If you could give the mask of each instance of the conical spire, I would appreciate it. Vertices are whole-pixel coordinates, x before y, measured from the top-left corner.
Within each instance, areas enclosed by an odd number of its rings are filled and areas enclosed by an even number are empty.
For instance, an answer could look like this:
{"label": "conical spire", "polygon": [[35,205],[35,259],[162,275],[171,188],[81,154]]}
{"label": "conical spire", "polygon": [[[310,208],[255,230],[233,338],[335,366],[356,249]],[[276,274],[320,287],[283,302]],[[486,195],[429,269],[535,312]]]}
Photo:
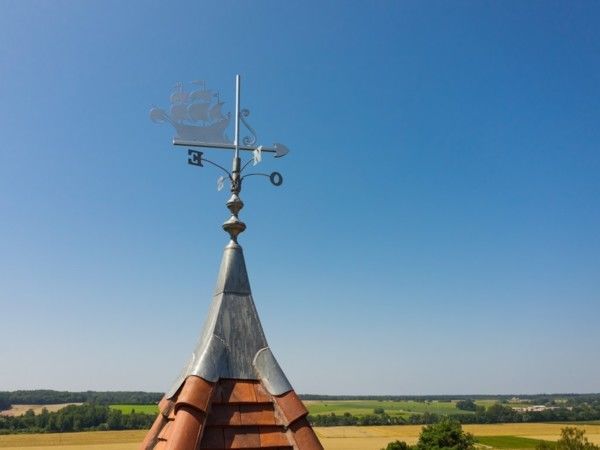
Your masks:
{"label": "conical spire", "polygon": [[252,295],[242,248],[237,241],[238,235],[247,227],[237,217],[244,204],[239,197],[241,185],[232,180],[232,196],[226,204],[232,215],[222,226],[232,239],[224,250],[213,299],[203,330],[190,360],[172,387],[159,404],[160,413],[141,446],[142,450],[258,449],[267,448],[283,450],[324,450],[306,418],[308,412],[294,391],[268,346]]}
{"label": "conical spire", "polygon": [[173,396],[187,377],[191,375],[198,376],[210,382],[215,382],[222,378],[257,380],[262,380],[271,394],[278,395],[293,389],[269,349],[251,293],[242,247],[233,241],[225,247],[212,303],[201,336],[189,362],[173,386],[166,394],[168,399]]}

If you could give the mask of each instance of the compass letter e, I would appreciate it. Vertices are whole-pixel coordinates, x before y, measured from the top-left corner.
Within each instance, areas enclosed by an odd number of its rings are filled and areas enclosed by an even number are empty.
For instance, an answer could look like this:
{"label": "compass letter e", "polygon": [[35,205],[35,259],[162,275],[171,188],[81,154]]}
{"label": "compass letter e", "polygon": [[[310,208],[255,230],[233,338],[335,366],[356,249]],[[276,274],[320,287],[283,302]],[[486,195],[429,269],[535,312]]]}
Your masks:
{"label": "compass letter e", "polygon": [[192,165],[201,166],[199,167],[204,167],[202,163],[202,158],[203,152],[193,150],[189,149],[188,152],[189,157],[188,159],[188,163]]}

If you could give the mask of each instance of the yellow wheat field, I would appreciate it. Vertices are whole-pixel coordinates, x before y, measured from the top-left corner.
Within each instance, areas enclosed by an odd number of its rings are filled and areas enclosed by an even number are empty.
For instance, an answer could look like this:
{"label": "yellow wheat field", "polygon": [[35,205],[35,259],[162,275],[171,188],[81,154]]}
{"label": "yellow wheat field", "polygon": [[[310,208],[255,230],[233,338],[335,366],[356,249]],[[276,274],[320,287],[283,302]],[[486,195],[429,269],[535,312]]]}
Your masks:
{"label": "yellow wheat field", "polygon": [[41,413],[43,409],[47,409],[50,412],[54,412],[59,410],[67,406],[72,405],[80,405],[83,403],[62,403],[60,404],[46,404],[48,405],[30,404],[14,405],[8,410],[1,411],[0,415],[11,416],[19,416],[24,414],[31,409],[36,415]]}
{"label": "yellow wheat field", "polygon": [[[412,426],[356,427],[344,427],[316,428],[317,433],[326,450],[378,450],[385,447],[390,441],[402,440],[410,444],[416,443],[422,427],[418,425]],[[557,440],[560,436],[560,430],[568,425],[562,424],[494,424],[492,425],[466,425],[462,428],[476,436],[515,436],[549,440]],[[591,442],[600,443],[600,425],[576,425],[586,430],[586,435]]]}
{"label": "yellow wheat field", "polygon": [[[0,436],[0,449],[5,450],[137,450],[140,443],[145,435],[145,431],[108,431],[101,432],[13,435]],[[347,427],[315,428],[317,433],[326,450],[379,450],[394,440],[403,440],[409,443],[414,443],[417,439],[422,426],[409,426]],[[516,436],[548,440],[557,440],[560,435],[560,431],[567,424],[496,424],[492,425],[465,425],[463,429],[477,436]],[[586,430],[586,435],[591,442],[600,444],[600,425],[581,425],[575,425]]]}

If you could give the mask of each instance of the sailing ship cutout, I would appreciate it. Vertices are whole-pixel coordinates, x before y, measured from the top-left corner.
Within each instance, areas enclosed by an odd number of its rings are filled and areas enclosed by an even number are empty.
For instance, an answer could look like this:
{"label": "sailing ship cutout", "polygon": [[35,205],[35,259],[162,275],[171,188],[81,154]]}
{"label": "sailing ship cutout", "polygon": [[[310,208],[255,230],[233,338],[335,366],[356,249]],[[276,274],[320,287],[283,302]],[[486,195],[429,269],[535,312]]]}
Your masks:
{"label": "sailing ship cutout", "polygon": [[231,113],[223,114],[222,110],[224,102],[220,101],[219,93],[206,88],[206,83],[202,81],[193,81],[195,89],[188,91],[184,90],[184,85],[180,82],[176,84],[170,96],[170,107],[168,111],[158,107],[153,107],[150,112],[150,119],[156,123],[170,123],[176,130],[176,138],[202,142],[221,143],[232,143],[225,133],[231,119]]}

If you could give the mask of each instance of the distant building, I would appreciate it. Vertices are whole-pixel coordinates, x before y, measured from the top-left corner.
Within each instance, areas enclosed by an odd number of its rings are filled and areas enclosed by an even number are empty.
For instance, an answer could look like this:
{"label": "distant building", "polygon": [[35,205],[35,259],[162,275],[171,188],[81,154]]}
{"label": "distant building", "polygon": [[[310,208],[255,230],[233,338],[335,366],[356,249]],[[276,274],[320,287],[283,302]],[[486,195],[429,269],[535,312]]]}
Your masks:
{"label": "distant building", "polygon": [[522,407],[513,407],[513,409],[519,412],[540,412],[548,410],[552,410],[559,409],[559,407],[555,406],[535,405],[534,406]]}

